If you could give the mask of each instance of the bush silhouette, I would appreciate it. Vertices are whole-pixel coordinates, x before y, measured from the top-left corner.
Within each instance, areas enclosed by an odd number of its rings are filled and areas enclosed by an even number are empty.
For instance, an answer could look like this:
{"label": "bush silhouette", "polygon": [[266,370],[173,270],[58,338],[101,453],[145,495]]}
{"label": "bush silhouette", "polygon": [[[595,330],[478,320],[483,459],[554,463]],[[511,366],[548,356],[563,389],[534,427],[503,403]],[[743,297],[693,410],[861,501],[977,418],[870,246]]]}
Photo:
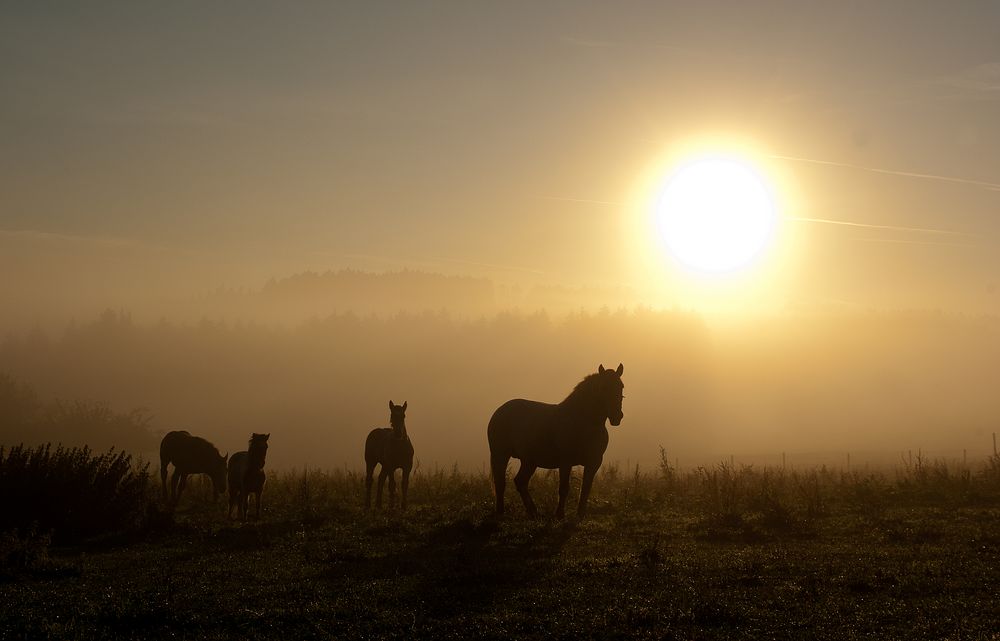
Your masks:
{"label": "bush silhouette", "polygon": [[0,493],[5,499],[5,509],[0,512],[0,530],[35,528],[41,531],[51,531],[55,543],[74,543],[96,535],[132,529],[142,524],[148,501],[149,476],[147,463],[133,463],[131,455],[112,449],[104,454],[93,454],[89,448],[65,448],[48,444],[32,448],[19,445],[7,449],[0,447]]}

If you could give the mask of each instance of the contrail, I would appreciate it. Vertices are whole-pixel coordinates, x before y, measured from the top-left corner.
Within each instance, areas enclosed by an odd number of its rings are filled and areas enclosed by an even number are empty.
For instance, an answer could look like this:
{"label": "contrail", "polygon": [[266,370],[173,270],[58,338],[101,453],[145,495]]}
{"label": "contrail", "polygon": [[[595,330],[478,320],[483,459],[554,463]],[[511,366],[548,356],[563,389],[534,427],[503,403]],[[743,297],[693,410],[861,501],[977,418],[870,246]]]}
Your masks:
{"label": "contrail", "polygon": [[848,221],[818,218],[786,216],[784,219],[793,221],[817,223],[886,230],[923,233],[942,234],[949,235],[970,236],[973,235],[966,232],[942,229],[872,224]]}
{"label": "contrail", "polygon": [[882,174],[939,181],[980,187],[993,191],[1000,191],[1000,183],[976,180],[957,177],[897,170],[878,168],[861,165],[824,160],[773,154],[768,154],[763,157],[775,159],[846,168]]}
{"label": "contrail", "polygon": [[99,245],[128,247],[140,245],[137,241],[127,238],[69,234],[56,232],[41,231],[28,229],[0,229],[0,236],[7,236],[15,238],[23,238],[41,240],[93,244]]}
{"label": "contrail", "polygon": [[[963,236],[971,236],[972,234],[954,230],[888,225],[870,224],[852,221],[804,217],[784,216],[785,220],[847,226],[864,228],[906,232],[939,234]],[[625,204],[621,202],[603,200],[550,196],[541,196],[548,200],[612,206],[620,206]]]}
{"label": "contrail", "polygon": [[[842,225],[848,227],[861,227],[867,229],[883,229],[887,231],[897,231],[926,234],[943,234],[951,236],[973,236],[970,233],[951,229],[937,229],[930,227],[907,227],[900,225],[875,225],[867,223],[861,223],[850,220],[834,220],[830,218],[809,218],[802,216],[782,216],[786,220],[808,223],[820,223],[826,225]],[[547,200],[557,200],[562,202],[579,203],[594,205],[620,206],[626,204],[610,200],[595,200],[588,198],[569,198],[562,196],[541,196]]]}
{"label": "contrail", "polygon": [[541,198],[549,200],[590,204],[595,204],[613,206],[620,206],[625,204],[623,202],[602,200],[554,196],[546,195],[542,195]]}
{"label": "contrail", "polygon": [[975,243],[946,242],[934,241],[905,240],[897,239],[862,238],[861,238],[856,238],[863,242],[901,244],[928,245],[944,246],[963,247],[972,247],[979,246]]}

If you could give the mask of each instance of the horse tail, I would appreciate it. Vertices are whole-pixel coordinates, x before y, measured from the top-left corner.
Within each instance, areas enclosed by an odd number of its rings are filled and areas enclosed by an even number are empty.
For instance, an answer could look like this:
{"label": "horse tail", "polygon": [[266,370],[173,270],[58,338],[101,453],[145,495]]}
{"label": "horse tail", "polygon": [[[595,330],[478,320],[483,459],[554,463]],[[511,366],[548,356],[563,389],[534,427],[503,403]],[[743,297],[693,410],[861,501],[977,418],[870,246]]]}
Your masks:
{"label": "horse tail", "polygon": [[170,450],[175,437],[176,432],[170,432],[165,435],[161,441],[159,450],[160,458],[160,472],[161,482],[164,499],[168,497],[167,484],[167,467],[172,458]]}

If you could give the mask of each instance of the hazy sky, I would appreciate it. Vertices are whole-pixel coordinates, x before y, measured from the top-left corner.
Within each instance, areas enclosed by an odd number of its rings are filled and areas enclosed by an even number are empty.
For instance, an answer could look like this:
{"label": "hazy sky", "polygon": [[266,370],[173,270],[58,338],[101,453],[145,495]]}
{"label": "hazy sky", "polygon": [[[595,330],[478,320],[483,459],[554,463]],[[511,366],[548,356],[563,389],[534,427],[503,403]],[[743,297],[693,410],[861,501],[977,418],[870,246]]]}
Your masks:
{"label": "hazy sky", "polygon": [[881,228],[786,220],[778,239],[784,259],[750,285],[710,285],[719,297],[799,306],[925,307],[1000,312],[1000,8],[997,2],[907,2],[602,3],[141,3],[7,3],[0,19],[0,266],[6,273],[0,295],[24,305],[70,291],[189,288],[258,282],[269,275],[348,266],[376,269],[416,268],[526,282],[628,284],[655,292],[650,302],[669,305],[698,292],[669,262],[640,260],[645,212],[634,208],[636,186],[664,156],[703,140],[747,150],[781,196],[784,216],[854,222]]}

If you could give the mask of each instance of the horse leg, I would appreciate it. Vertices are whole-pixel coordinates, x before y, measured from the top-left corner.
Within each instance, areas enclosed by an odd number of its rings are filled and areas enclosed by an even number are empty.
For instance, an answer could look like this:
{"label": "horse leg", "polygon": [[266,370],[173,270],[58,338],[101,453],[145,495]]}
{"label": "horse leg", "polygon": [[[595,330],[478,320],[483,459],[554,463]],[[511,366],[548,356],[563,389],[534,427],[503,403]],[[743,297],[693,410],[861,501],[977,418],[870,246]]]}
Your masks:
{"label": "horse leg", "polygon": [[391,470],[388,477],[388,489],[389,495],[388,506],[391,510],[395,505],[395,492],[396,488],[395,475],[395,470]]}
{"label": "horse leg", "polygon": [[376,497],[376,508],[381,510],[383,487],[388,473],[385,464],[382,464],[378,479]]}
{"label": "horse leg", "polygon": [[176,494],[175,499],[175,503],[179,503],[180,497],[186,486],[188,474],[185,473],[180,475],[179,481],[177,484]]}
{"label": "horse leg", "polygon": [[537,466],[522,460],[519,470],[514,479],[515,486],[521,497],[528,515],[533,518],[537,516],[537,509],[529,493],[528,486],[531,477],[536,470]]}
{"label": "horse leg", "polygon": [[181,476],[181,471],[175,467],[175,468],[170,480],[170,502],[176,505],[178,501],[178,487]]}
{"label": "horse leg", "polygon": [[498,455],[491,455],[491,471],[496,504],[496,514],[501,517],[504,512],[504,496],[506,481],[506,473],[509,457]]}
{"label": "horse leg", "polygon": [[233,510],[237,507],[239,498],[239,494],[240,490],[235,484],[230,484],[228,489],[229,493],[229,501],[228,518],[233,519]]}
{"label": "horse leg", "polygon": [[595,475],[600,466],[600,462],[599,464],[585,466],[583,475],[578,510],[578,516],[581,518],[586,515],[587,503]]}
{"label": "horse leg", "polygon": [[376,463],[366,463],[366,477],[365,481],[366,493],[365,506],[366,510],[371,508],[371,493],[373,482],[374,471]]}
{"label": "horse leg", "polygon": [[254,494],[255,500],[255,520],[260,520],[260,504],[261,500],[262,488]]}
{"label": "horse leg", "polygon": [[401,509],[405,511],[407,506],[407,498],[410,472],[412,468],[406,467],[402,469],[401,488]]}
{"label": "horse leg", "polygon": [[569,490],[570,480],[572,468],[571,466],[560,467],[559,492],[559,497],[558,504],[555,516],[560,519],[564,518],[565,514],[565,505]]}
{"label": "horse leg", "polygon": [[160,474],[163,494],[163,499],[166,503],[168,499],[167,480],[168,472],[167,468],[168,462],[161,458]]}

